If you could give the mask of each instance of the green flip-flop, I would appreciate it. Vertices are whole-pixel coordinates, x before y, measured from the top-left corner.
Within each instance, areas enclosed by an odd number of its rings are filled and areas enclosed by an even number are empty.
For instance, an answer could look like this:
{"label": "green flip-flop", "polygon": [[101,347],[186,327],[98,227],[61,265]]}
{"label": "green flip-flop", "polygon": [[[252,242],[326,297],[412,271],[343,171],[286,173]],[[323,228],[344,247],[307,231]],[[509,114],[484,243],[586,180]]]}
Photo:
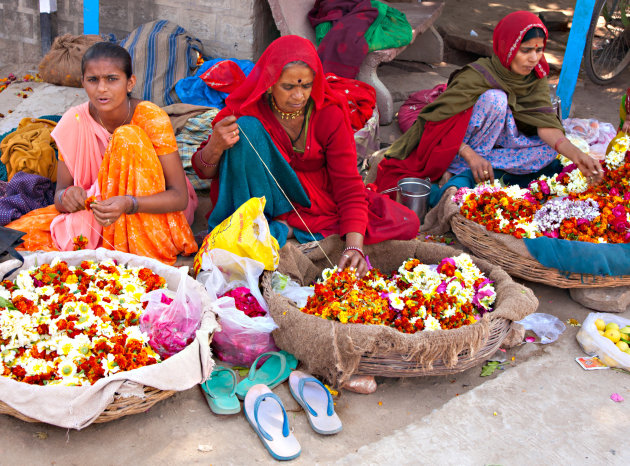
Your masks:
{"label": "green flip-flop", "polygon": [[222,415],[239,413],[241,409],[240,403],[235,395],[236,387],[236,374],[232,369],[218,365],[213,371],[209,379],[200,384],[210,409],[216,414]]}
{"label": "green flip-flop", "polygon": [[[236,395],[239,399],[243,400],[251,387],[258,384],[263,384],[272,389],[287,380],[292,370],[296,369],[298,361],[293,355],[285,351],[278,352],[267,352],[262,354],[255,360],[250,369],[248,376],[237,384],[236,389]],[[265,362],[258,368],[258,363],[263,358],[267,358]]]}

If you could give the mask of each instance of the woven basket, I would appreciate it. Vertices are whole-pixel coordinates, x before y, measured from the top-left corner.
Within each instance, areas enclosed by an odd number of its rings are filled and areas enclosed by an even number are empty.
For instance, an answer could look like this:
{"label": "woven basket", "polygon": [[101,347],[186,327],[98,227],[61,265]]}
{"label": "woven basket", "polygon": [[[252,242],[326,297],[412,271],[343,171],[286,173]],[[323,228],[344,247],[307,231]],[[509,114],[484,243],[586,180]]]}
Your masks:
{"label": "woven basket", "polygon": [[[512,322],[504,312],[506,308],[500,312],[487,314],[484,318],[487,323],[487,328],[473,349],[464,344],[446,361],[443,356],[425,359],[422,353],[394,350],[396,346],[393,341],[389,344],[383,342],[376,345],[372,350],[360,350],[356,345],[354,351],[358,359],[358,365],[348,372],[345,363],[340,360],[338,355],[333,357],[327,367],[335,367],[345,380],[347,373],[391,377],[437,376],[457,373],[481,364],[498,349],[510,331]],[[280,329],[273,332],[277,343],[281,348],[293,353],[308,366],[312,373],[324,377],[334,384],[338,381],[330,379],[331,374],[322,373],[322,360],[312,354],[309,349],[312,345],[333,345],[333,340],[339,337],[342,345],[347,341],[340,331],[354,332],[351,327],[360,324],[345,324],[328,321],[328,328],[321,325],[322,319],[318,317],[301,313],[292,301],[281,297],[273,291],[271,284],[272,273],[267,271],[263,273],[261,283],[264,295]],[[513,298],[508,296],[519,296],[520,302],[519,312],[523,312],[523,316],[535,311],[538,303],[532,292],[510,280],[506,274],[487,262],[473,258],[482,271],[488,274],[491,269],[505,277],[504,286],[510,286],[512,295],[503,295],[506,303]],[[297,325],[301,328],[312,328],[319,332],[315,340],[307,344],[290,330],[290,325]],[[441,245],[427,245],[437,256],[446,257],[458,254],[457,250]],[[391,242],[395,257],[401,254],[407,244],[413,244],[418,242],[400,242]],[[461,327],[457,330],[465,333],[477,331],[479,326]],[[311,249],[313,244],[296,247],[303,253]],[[380,267],[378,257],[370,256],[374,265]],[[428,335],[416,334],[408,337],[422,339]],[[284,319],[291,319],[291,324],[284,324]],[[371,255],[370,246],[366,246],[366,252]],[[381,269],[386,272],[391,270],[387,267]]]}
{"label": "woven basket", "polygon": [[[146,386],[143,387],[145,396],[144,398],[133,396],[124,397],[116,395],[113,402],[109,404],[105,410],[92,422],[97,423],[102,423],[109,422],[124,416],[145,412],[158,402],[170,397],[176,393],[175,391],[165,391]],[[28,417],[1,401],[0,402],[0,414],[6,414],[27,422],[42,422],[35,419]]]}
{"label": "woven basket", "polygon": [[[180,372],[176,382],[170,382],[164,383],[168,389],[164,390],[155,388],[142,382],[142,377],[136,376],[126,380],[138,384],[144,395],[138,396],[134,393],[124,394],[114,393],[112,401],[99,414],[96,410],[92,415],[97,417],[92,421],[87,422],[84,417],[80,419],[80,424],[74,425],[75,420],[64,425],[65,420],[56,418],[48,420],[44,415],[42,419],[36,419],[7,404],[8,398],[0,401],[0,414],[6,414],[28,422],[45,422],[62,427],[83,428],[91,423],[102,423],[112,421],[124,416],[145,412],[155,404],[173,395],[178,391],[188,389],[201,381],[185,381],[181,384],[183,372]],[[108,251],[100,249],[93,251],[86,250],[72,252],[50,253],[38,253],[25,256],[24,268],[31,266],[35,263],[46,263],[56,256],[72,265],[79,263],[83,260],[92,260],[113,259],[123,264],[136,267],[140,266],[148,267],[165,278],[168,288],[172,290],[177,289],[181,275],[180,270],[148,258],[136,256],[116,251]],[[190,277],[186,278],[192,282],[188,285],[193,287],[200,296],[203,311],[202,320],[202,327],[205,325],[213,328],[199,329],[208,332],[208,348],[212,337],[212,330],[216,325],[211,308],[210,299],[205,292],[205,287]],[[191,360],[195,363],[199,362],[199,372],[203,373],[204,369],[202,363],[203,356],[199,354],[191,356],[189,352],[191,346],[198,345],[199,334],[196,339],[185,349],[172,358],[179,357],[184,366]],[[68,402],[68,398],[72,398],[72,394],[65,394],[61,397],[56,397],[46,402],[56,408],[60,405],[65,406],[64,402],[58,400],[63,397]],[[12,389],[16,391],[23,389],[17,386],[28,385],[20,382],[14,382],[18,385]],[[7,270],[12,268],[12,264],[8,262],[1,265]],[[156,379],[155,372],[149,376],[151,381]],[[164,366],[160,364],[153,367],[163,370]],[[32,410],[26,412],[37,416]],[[211,371],[211,364],[206,371]],[[209,351],[207,358],[211,361]],[[205,344],[199,345],[205,348]],[[184,355],[182,360],[180,354]]]}
{"label": "woven basket", "polygon": [[441,359],[434,360],[430,369],[410,360],[406,360],[405,355],[395,353],[374,355],[363,355],[360,361],[357,374],[390,377],[436,376],[457,373],[479,365],[496,352],[509,332],[511,325],[509,320],[502,318],[497,318],[490,321],[490,334],[484,346],[472,356],[467,349],[458,354],[458,363],[452,367],[447,367]]}
{"label": "woven basket", "polygon": [[470,249],[475,256],[485,259],[499,266],[512,276],[516,276],[527,280],[561,288],[579,288],[614,287],[630,285],[630,276],[611,276],[569,273],[565,274],[556,269],[546,267],[533,258],[519,255],[488,234],[487,230],[480,225],[464,217],[460,214],[455,214],[451,220],[451,227],[457,238],[463,245]]}

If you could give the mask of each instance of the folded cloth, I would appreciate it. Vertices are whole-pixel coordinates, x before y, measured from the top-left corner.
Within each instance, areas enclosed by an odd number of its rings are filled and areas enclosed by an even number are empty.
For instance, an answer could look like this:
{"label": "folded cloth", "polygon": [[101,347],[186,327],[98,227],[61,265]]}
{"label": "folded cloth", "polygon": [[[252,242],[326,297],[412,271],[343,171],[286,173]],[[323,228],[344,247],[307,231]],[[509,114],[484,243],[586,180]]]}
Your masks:
{"label": "folded cloth", "polygon": [[[211,180],[204,179],[200,179],[192,167],[192,156],[197,150],[200,144],[205,141],[212,132],[211,122],[219,111],[217,108],[211,108],[202,113],[189,118],[176,136],[177,145],[181,161],[187,177],[192,185],[197,190],[209,189]],[[186,104],[177,104],[181,106]]]}
{"label": "folded cloth", "polygon": [[[204,62],[194,76],[181,79],[175,84],[175,90],[180,100],[184,103],[214,107],[221,109],[225,106],[224,101],[228,94],[225,92],[211,88],[200,76],[210,69],[214,65],[225,60],[221,57]],[[248,60],[242,60],[231,58],[230,60],[237,64],[246,76],[250,73],[254,66],[254,63]],[[223,90],[226,86],[218,86]]]}
{"label": "folded cloth", "polygon": [[9,180],[19,171],[41,175],[56,181],[57,160],[55,152],[56,145],[51,136],[51,132],[57,124],[49,120],[30,118],[24,118],[20,122],[15,132],[9,134],[0,142],[1,160],[6,166]]}
{"label": "folded cloth", "polygon": [[562,272],[598,275],[630,275],[630,261],[626,258],[630,257],[630,244],[601,244],[545,237],[530,239],[524,239],[526,247],[533,257],[546,267],[557,269]]}
{"label": "folded cloth", "polygon": [[176,103],[161,108],[168,114],[175,135],[184,127],[184,126],[189,119],[210,110],[213,107],[181,103]]}
{"label": "folded cloth", "polygon": [[0,225],[4,226],[12,221],[33,210],[47,206],[54,202],[54,185],[50,179],[39,175],[22,172],[17,172],[8,183],[6,187],[6,195],[0,199]]}
{"label": "folded cloth", "polygon": [[340,77],[331,73],[327,73],[326,79],[333,90],[346,96],[349,104],[351,125],[354,132],[362,129],[373,114],[376,103],[376,94],[374,88],[368,84],[353,79]]}

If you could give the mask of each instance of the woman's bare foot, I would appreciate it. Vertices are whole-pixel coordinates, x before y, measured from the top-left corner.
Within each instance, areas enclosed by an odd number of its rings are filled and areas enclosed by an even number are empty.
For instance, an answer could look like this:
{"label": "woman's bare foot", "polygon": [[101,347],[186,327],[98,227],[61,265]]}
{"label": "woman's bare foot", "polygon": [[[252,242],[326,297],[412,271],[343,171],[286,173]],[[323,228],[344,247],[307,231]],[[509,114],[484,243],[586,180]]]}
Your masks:
{"label": "woman's bare foot", "polygon": [[454,176],[452,172],[446,171],[439,180],[438,183],[438,187],[443,187],[448,181],[448,180]]}

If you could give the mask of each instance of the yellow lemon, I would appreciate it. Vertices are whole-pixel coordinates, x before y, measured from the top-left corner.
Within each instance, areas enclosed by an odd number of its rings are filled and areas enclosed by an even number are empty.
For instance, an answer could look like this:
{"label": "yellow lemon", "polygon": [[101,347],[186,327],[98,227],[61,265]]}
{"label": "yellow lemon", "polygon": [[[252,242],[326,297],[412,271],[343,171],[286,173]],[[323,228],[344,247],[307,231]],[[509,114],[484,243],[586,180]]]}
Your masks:
{"label": "yellow lemon", "polygon": [[626,326],[620,329],[620,333],[625,334],[630,334],[630,326]]}
{"label": "yellow lemon", "polygon": [[605,330],[606,326],[606,324],[604,320],[602,319],[596,319],[594,322],[595,325],[598,330],[603,331]]}
{"label": "yellow lemon", "polygon": [[605,336],[604,335],[605,332],[602,330],[598,330],[598,332],[601,336]]}
{"label": "yellow lemon", "polygon": [[619,342],[620,338],[620,334],[619,330],[614,328],[610,328],[605,331],[604,336],[609,339],[614,343],[615,343]]}
{"label": "yellow lemon", "polygon": [[624,352],[630,348],[630,347],[626,342],[622,341],[618,341],[616,344],[617,348]]}
{"label": "yellow lemon", "polygon": [[620,330],[619,329],[619,327],[617,323],[613,322],[608,322],[610,323],[606,324],[605,329],[606,331],[610,329]]}

